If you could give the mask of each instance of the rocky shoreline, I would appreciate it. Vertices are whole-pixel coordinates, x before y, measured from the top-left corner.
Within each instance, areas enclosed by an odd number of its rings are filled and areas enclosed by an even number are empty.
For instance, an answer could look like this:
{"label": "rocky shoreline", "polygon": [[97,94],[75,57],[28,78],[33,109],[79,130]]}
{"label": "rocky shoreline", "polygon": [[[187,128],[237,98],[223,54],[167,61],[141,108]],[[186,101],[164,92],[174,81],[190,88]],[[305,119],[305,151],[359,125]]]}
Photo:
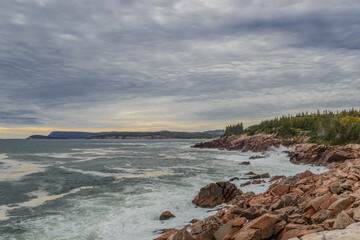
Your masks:
{"label": "rocky shoreline", "polygon": [[[249,192],[244,193],[229,181],[223,182],[211,183],[201,189],[198,195],[194,198],[193,203],[200,207],[213,207],[226,202],[227,206],[220,208],[215,215],[209,217],[204,220],[193,219],[189,225],[180,230],[172,229],[167,231],[156,240],[250,240],[273,239],[281,240],[294,239],[360,239],[360,222],[360,206],[360,145],[332,146],[326,146],[288,140],[282,140],[270,135],[256,135],[254,136],[233,136],[220,138],[209,142],[195,144],[193,147],[204,148],[213,148],[240,151],[250,151],[264,153],[272,148],[276,148],[284,145],[288,147],[287,153],[293,163],[302,163],[320,165],[326,165],[330,170],[320,174],[313,174],[309,170],[291,177],[279,176],[274,176],[269,180],[272,184],[265,193],[256,194]],[[249,179],[257,179],[265,177],[254,173],[249,173]]]}

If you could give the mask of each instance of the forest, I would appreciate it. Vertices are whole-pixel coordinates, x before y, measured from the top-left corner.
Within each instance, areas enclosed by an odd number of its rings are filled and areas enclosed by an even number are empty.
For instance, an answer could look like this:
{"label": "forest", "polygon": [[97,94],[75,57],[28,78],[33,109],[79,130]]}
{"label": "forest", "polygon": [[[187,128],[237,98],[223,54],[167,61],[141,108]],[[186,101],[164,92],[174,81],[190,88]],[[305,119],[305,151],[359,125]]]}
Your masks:
{"label": "forest", "polygon": [[360,143],[360,111],[352,109],[350,110],[344,110],[340,112],[334,112],[326,110],[323,112],[318,111],[315,113],[299,113],[294,116],[290,115],[278,117],[269,120],[265,120],[260,123],[244,128],[242,123],[227,126],[223,136],[238,135],[243,134],[252,135],[261,133],[272,134],[282,138],[292,138],[300,136],[307,137],[309,142],[322,144],[339,145],[350,143]]}

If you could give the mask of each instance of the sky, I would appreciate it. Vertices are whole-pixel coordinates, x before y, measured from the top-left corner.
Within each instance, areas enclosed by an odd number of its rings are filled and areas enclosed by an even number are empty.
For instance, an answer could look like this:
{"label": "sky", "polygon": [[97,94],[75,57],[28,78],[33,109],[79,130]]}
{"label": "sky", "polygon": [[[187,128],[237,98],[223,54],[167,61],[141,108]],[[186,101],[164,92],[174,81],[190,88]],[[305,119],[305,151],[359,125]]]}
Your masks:
{"label": "sky", "polygon": [[360,0],[275,0],[221,0],[157,0],[13,0],[2,1],[0,11],[0,138],[22,138],[34,134],[47,134],[53,130],[104,131],[135,131],[152,130],[197,131],[215,129],[224,129],[227,124],[241,122],[247,125],[280,115],[320,109],[339,110],[353,108],[360,109]]}

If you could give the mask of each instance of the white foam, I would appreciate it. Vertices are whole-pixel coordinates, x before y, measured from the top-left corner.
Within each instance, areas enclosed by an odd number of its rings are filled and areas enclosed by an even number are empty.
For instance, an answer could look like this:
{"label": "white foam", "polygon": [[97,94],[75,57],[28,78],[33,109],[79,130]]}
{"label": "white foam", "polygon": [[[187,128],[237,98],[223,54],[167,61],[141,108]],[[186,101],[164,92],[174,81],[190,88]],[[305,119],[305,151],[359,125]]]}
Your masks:
{"label": "white foam", "polygon": [[23,176],[38,172],[44,171],[45,166],[47,165],[37,165],[30,163],[26,162],[22,162],[10,159],[8,157],[6,154],[0,154],[0,162],[3,164],[0,164],[0,181],[9,181],[18,180],[22,178]]}
{"label": "white foam", "polygon": [[[246,172],[251,171],[258,173],[268,172],[272,175],[293,175],[309,168],[315,173],[318,167],[303,165],[292,165],[282,148],[270,151],[265,158],[250,160],[251,164],[247,166],[239,165],[240,162],[258,154],[248,152],[224,151],[213,149],[198,149],[190,148],[189,142],[151,142],[144,144],[148,149],[161,148],[165,149],[149,152],[134,141],[127,145],[139,145],[135,150],[122,153],[128,158],[139,158],[142,162],[151,157],[161,160],[165,165],[155,163],[146,169],[135,169],[138,163],[137,159],[131,159],[131,163],[117,161],[107,162],[105,158],[117,155],[118,149],[112,148],[102,151],[97,155],[97,149],[72,149],[71,157],[81,160],[87,157],[100,157],[106,169],[122,172],[118,173],[94,171],[81,169],[82,163],[77,167],[60,167],[65,170],[101,177],[114,177],[115,183],[132,178],[150,178],[143,181],[136,180],[124,188],[121,183],[111,190],[93,194],[87,196],[77,195],[68,198],[70,204],[54,214],[38,217],[29,218],[19,223],[20,227],[26,229],[20,236],[25,239],[111,239],[124,240],[132,239],[141,240],[152,239],[158,236],[155,230],[171,228],[181,228],[194,218],[202,219],[215,213],[202,208],[197,208],[191,203],[200,188],[212,182],[228,180],[232,177],[242,177]],[[31,206],[62,197],[58,195],[49,196],[45,192],[38,191],[30,193],[36,200],[21,204]],[[162,223],[158,220],[160,213],[168,209],[177,217]],[[267,189],[268,183],[264,186],[258,185],[251,185],[240,189],[246,191],[262,192]],[[185,177],[157,178],[160,176],[176,174],[179,170],[184,173]],[[7,217],[8,206],[0,206],[0,217]],[[235,181],[234,183],[238,186],[244,181]],[[192,160],[190,165],[184,160]],[[119,146],[125,142],[116,142]],[[176,157],[179,161],[173,161]],[[133,180],[127,180],[128,184]],[[173,164],[168,164],[167,160]]]}
{"label": "white foam", "polygon": [[[110,159],[114,157],[114,155],[119,154],[119,153],[123,154],[127,152],[126,150],[120,150],[116,148],[93,148],[95,149],[88,148],[84,149],[74,148],[70,150],[74,151],[75,152],[59,153],[39,153],[31,154],[35,156],[46,157],[47,157],[59,159],[78,159],[70,162],[85,162],[94,160],[99,159],[107,158]],[[62,164],[65,162],[58,162]]]}
{"label": "white foam", "polygon": [[74,189],[66,193],[55,195],[50,195],[49,196],[47,192],[39,192],[35,193],[39,196],[26,202],[20,203],[15,206],[11,207],[4,205],[0,206],[0,220],[6,220],[10,218],[12,216],[7,215],[7,212],[16,209],[24,207],[36,207],[41,205],[48,201],[49,201],[64,197],[64,196],[75,193],[83,189],[93,188],[94,187],[90,187],[86,186],[88,187],[82,187]]}
{"label": "white foam", "polygon": [[118,180],[124,179],[135,178],[146,178],[163,176],[170,175],[174,175],[177,173],[165,172],[161,172],[157,171],[145,173],[137,174],[129,174],[131,175],[126,174],[112,173],[107,173],[96,171],[88,171],[79,169],[69,168],[61,166],[60,168],[65,169],[63,170],[77,172],[82,174],[86,174],[95,176],[104,177],[112,177]]}

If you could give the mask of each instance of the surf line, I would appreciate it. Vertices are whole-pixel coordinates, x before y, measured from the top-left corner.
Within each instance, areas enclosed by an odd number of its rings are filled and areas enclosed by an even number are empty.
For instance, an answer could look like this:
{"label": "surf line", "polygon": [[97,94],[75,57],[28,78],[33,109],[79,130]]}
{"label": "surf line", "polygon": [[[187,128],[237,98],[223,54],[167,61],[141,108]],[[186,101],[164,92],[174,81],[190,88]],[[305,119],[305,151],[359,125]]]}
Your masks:
{"label": "surf line", "polygon": [[[79,169],[69,168],[68,168],[61,166],[59,168],[69,171],[77,172],[82,174],[86,174],[95,176],[106,177],[112,177],[116,179],[117,180],[135,178],[147,178],[164,176],[169,175],[177,175],[180,173],[166,173],[157,171],[153,172],[146,173],[140,174],[134,174],[126,175],[119,173],[107,173],[95,171],[88,171]],[[112,168],[107,168],[110,169]]]}
{"label": "surf line", "polygon": [[0,221],[6,220],[10,218],[12,216],[7,214],[7,212],[16,209],[24,207],[36,207],[41,205],[48,201],[54,200],[65,196],[71,194],[73,194],[80,191],[80,190],[93,188],[93,186],[86,186],[82,187],[76,188],[66,193],[55,195],[48,195],[29,200],[29,201],[18,204],[17,206],[9,207],[5,205],[0,206]]}

